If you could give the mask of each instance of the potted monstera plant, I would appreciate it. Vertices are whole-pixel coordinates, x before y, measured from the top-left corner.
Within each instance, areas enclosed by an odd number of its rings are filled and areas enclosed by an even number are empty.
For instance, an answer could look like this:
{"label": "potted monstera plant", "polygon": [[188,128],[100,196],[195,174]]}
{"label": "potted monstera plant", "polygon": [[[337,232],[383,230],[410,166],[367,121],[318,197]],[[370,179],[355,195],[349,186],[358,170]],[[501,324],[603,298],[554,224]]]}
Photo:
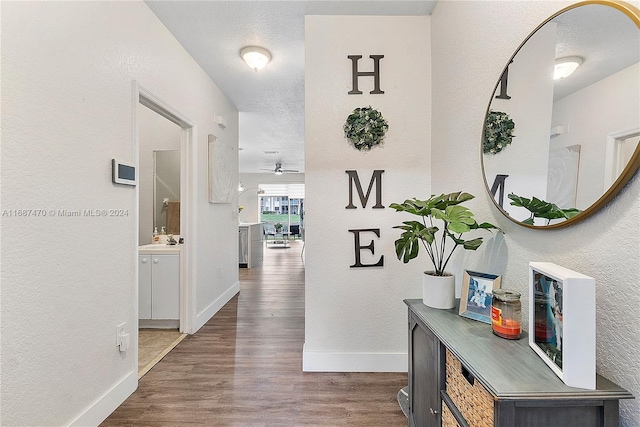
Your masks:
{"label": "potted monstera plant", "polygon": [[404,221],[401,225],[393,227],[404,231],[401,237],[395,241],[395,249],[398,259],[405,263],[417,257],[422,246],[428,255],[434,268],[424,272],[423,279],[423,303],[429,307],[445,309],[453,308],[455,304],[455,276],[445,270],[454,252],[459,248],[467,250],[475,250],[482,245],[483,237],[477,237],[466,240],[465,234],[473,230],[496,230],[503,232],[500,228],[487,222],[477,223],[471,210],[461,204],[475,197],[462,191],[448,194],[432,195],[428,200],[420,200],[415,198],[406,200],[402,203],[393,203],[389,206],[399,212],[405,212],[418,216],[419,220]]}

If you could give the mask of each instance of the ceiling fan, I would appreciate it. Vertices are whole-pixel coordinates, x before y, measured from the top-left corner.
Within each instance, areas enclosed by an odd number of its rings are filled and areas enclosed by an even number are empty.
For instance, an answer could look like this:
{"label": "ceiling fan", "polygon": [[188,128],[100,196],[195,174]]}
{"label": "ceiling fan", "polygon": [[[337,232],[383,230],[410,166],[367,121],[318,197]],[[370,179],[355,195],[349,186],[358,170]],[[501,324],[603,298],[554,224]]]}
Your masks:
{"label": "ceiling fan", "polygon": [[300,172],[297,170],[287,169],[283,169],[281,163],[276,163],[275,165],[275,169],[260,169],[262,170],[269,171],[273,171],[276,175],[280,175],[284,173],[289,173]]}

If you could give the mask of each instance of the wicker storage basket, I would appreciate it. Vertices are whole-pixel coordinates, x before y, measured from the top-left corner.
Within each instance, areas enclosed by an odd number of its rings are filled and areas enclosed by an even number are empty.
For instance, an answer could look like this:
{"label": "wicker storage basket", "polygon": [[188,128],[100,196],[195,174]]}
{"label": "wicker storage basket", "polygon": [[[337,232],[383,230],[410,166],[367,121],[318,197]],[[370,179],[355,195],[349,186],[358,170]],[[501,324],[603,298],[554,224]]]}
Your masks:
{"label": "wicker storage basket", "polygon": [[443,402],[442,407],[442,427],[460,427],[450,410],[447,405]]}
{"label": "wicker storage basket", "polygon": [[[494,425],[493,417],[494,413],[494,400],[491,394],[476,380],[472,386],[462,373],[462,366],[459,360],[447,349],[446,352],[446,389],[448,394],[469,425],[473,427],[490,427]],[[444,410],[443,408],[443,426],[444,424]]]}

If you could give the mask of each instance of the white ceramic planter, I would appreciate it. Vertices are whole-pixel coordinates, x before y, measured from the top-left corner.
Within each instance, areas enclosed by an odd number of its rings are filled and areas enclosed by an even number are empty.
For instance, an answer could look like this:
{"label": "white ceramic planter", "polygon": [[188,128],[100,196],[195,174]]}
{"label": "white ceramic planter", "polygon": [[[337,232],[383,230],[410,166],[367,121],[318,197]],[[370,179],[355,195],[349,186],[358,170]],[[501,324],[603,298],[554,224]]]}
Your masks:
{"label": "white ceramic planter", "polygon": [[429,274],[434,272],[425,272],[423,275],[423,304],[433,308],[442,309],[452,309],[455,305],[455,276],[451,274],[447,276],[437,276]]}

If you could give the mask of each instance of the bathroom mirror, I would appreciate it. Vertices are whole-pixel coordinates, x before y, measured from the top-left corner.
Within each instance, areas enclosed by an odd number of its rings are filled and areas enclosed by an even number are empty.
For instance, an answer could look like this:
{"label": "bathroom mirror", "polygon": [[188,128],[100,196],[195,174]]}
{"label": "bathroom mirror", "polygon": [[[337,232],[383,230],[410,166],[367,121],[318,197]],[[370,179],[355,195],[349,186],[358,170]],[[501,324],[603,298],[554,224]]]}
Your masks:
{"label": "bathroom mirror", "polygon": [[154,209],[154,228],[157,228],[160,233],[163,226],[168,234],[180,235],[180,163],[181,155],[180,150],[154,150],[153,154],[154,158],[154,199],[153,203]]}
{"label": "bathroom mirror", "polygon": [[[640,163],[640,10],[623,2],[589,1],[575,4],[560,11],[544,22],[521,44],[508,63],[498,81],[486,112],[482,140],[481,160],[486,187],[497,207],[511,220],[526,227],[541,228],[556,228],[573,224],[593,214],[614,198],[634,174]],[[554,81],[554,65],[574,61],[579,64],[572,74]]]}

